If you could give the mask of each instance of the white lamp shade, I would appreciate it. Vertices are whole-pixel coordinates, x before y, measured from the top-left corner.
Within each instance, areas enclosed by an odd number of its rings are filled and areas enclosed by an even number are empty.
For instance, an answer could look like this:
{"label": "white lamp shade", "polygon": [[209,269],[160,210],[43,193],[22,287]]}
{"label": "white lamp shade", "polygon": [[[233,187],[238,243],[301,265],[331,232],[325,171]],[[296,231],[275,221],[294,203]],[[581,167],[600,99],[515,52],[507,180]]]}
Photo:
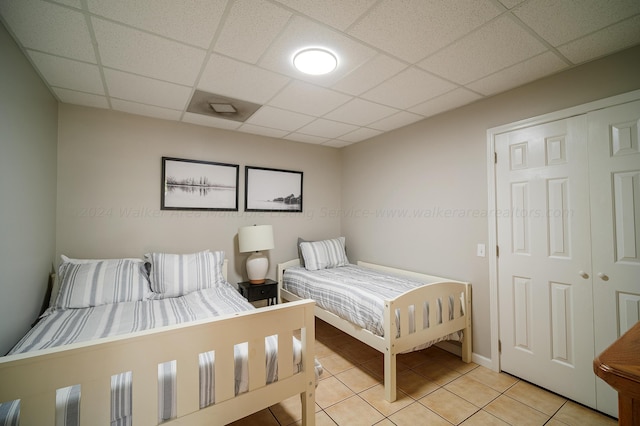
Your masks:
{"label": "white lamp shade", "polygon": [[273,230],[271,225],[254,225],[240,228],[238,232],[238,236],[239,252],[248,252],[265,250],[269,250],[274,248]]}

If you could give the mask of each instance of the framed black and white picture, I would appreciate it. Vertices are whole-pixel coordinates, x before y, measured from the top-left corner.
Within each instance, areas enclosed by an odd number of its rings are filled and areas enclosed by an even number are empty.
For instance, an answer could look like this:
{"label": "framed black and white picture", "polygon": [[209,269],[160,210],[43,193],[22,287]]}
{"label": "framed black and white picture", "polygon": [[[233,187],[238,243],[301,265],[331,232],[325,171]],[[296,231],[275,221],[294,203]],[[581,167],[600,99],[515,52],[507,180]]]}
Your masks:
{"label": "framed black and white picture", "polygon": [[238,187],[239,165],[176,158],[162,157],[161,210],[201,210],[238,211]]}
{"label": "framed black and white picture", "polygon": [[262,212],[302,212],[303,206],[303,172],[247,166],[245,168],[245,211]]}

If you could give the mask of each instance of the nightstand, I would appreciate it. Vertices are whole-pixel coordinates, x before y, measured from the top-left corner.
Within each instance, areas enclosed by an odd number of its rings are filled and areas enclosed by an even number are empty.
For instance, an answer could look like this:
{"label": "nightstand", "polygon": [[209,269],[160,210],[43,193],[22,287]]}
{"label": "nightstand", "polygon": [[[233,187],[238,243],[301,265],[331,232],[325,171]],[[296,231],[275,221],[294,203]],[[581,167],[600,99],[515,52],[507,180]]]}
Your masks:
{"label": "nightstand", "polygon": [[252,284],[248,281],[238,283],[238,289],[242,296],[250,302],[267,299],[269,305],[273,305],[277,304],[277,298],[278,294],[277,281],[266,279],[264,283],[260,284]]}

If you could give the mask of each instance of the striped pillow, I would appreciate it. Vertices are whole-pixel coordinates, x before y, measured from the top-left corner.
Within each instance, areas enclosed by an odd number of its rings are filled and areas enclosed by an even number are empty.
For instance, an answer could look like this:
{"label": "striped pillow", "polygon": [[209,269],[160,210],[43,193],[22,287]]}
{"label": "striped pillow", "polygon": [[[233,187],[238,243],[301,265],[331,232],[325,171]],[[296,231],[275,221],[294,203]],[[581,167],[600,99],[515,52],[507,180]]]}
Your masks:
{"label": "striped pillow", "polygon": [[208,288],[216,287],[225,282],[222,271],[224,259],[224,251],[216,251],[212,252],[208,250],[191,254],[150,253],[144,256],[151,266],[150,278],[152,294],[150,298],[159,299],[182,296],[191,292]]}
{"label": "striped pillow", "polygon": [[149,283],[144,264],[141,260],[122,259],[114,259],[85,263],[65,262],[59,267],[60,281],[60,288],[54,304],[55,308],[83,308],[121,302],[137,301],[145,299],[149,291]]}
{"label": "striped pillow", "polygon": [[300,247],[304,261],[305,268],[308,270],[317,270],[345,266],[349,264],[345,250],[345,237],[341,237],[333,239],[311,242],[301,242]]}

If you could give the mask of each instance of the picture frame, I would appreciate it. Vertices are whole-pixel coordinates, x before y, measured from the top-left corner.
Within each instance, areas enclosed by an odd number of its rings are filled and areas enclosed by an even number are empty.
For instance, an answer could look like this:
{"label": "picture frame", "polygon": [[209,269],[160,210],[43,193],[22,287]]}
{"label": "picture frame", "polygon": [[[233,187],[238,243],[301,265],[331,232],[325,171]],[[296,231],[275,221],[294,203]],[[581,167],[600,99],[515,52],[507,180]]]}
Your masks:
{"label": "picture frame", "polygon": [[286,170],[251,166],[245,166],[245,211],[250,212],[283,212],[298,213],[303,211],[303,172],[299,171]]}
{"label": "picture frame", "polygon": [[215,162],[185,159],[172,157],[162,157],[161,206],[161,210],[198,210],[221,211],[238,211],[239,165]]}

